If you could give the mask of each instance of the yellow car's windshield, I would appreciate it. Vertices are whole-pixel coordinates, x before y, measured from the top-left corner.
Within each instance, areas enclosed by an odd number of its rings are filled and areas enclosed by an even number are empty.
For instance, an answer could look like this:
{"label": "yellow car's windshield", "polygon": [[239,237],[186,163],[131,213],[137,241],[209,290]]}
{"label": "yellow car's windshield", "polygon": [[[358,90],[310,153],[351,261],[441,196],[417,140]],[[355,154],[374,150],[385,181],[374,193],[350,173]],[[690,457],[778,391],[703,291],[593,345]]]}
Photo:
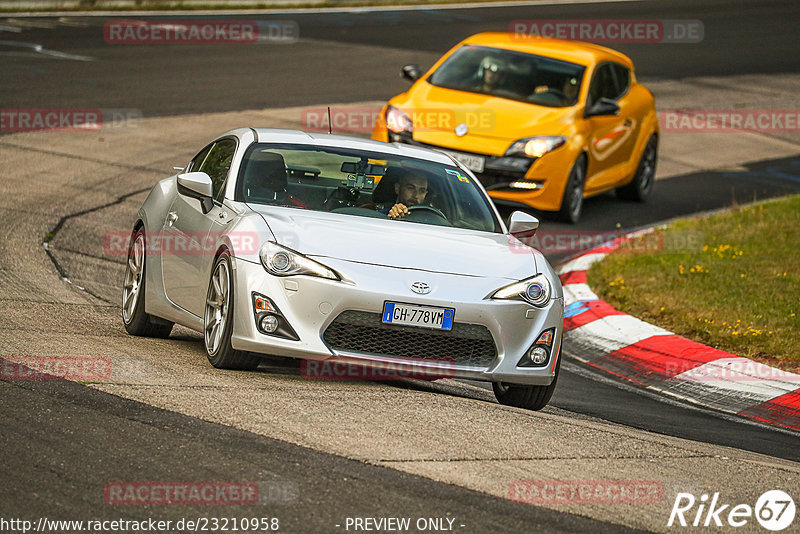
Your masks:
{"label": "yellow car's windshield", "polygon": [[568,107],[576,104],[585,68],[580,65],[541,56],[508,50],[472,45],[465,45],[452,54],[427,80],[432,85],[459,90],[486,94],[551,107]]}

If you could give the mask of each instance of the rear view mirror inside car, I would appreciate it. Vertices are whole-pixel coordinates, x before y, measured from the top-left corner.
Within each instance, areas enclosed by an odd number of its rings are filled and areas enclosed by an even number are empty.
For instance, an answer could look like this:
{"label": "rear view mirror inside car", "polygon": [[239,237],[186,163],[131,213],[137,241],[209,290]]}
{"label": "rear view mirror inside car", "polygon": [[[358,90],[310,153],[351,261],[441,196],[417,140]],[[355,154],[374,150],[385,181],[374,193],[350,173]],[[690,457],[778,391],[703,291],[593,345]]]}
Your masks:
{"label": "rear view mirror inside car", "polygon": [[374,176],[382,176],[385,174],[386,170],[385,166],[374,164],[363,165],[359,162],[343,162],[339,172],[353,174],[362,174]]}

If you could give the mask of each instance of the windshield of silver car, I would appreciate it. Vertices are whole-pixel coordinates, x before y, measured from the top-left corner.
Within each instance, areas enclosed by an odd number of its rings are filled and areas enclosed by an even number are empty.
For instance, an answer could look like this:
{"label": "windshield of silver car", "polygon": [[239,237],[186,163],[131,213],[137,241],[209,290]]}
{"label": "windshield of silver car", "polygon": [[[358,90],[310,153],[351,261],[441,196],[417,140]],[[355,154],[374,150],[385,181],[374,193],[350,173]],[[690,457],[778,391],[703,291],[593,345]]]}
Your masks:
{"label": "windshield of silver car", "polygon": [[413,158],[354,149],[285,144],[255,144],[247,150],[239,171],[235,199],[245,202],[335,213],[345,215],[371,217],[500,233],[501,227],[488,198],[475,183],[473,178],[456,166],[450,166]]}

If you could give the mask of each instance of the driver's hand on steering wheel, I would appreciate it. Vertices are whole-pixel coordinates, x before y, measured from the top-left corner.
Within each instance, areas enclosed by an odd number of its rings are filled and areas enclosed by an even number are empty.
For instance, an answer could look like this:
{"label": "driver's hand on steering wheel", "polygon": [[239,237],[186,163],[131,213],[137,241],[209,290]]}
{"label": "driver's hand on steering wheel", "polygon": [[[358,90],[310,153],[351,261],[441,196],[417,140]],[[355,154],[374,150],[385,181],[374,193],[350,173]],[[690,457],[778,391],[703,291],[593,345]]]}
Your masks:
{"label": "driver's hand on steering wheel", "polygon": [[407,206],[401,203],[397,203],[390,209],[388,213],[388,217],[394,219],[401,218],[409,214],[410,212],[407,207]]}

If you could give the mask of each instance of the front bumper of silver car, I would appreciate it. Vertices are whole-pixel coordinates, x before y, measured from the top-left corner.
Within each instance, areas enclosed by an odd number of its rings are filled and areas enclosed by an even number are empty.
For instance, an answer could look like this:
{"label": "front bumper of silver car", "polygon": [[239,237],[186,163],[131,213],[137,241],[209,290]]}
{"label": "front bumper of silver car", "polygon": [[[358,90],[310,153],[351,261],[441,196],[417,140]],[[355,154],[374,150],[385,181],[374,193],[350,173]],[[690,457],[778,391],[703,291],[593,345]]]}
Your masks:
{"label": "front bumper of silver car", "polygon": [[[361,365],[376,364],[415,370],[422,374],[532,385],[548,385],[552,382],[560,356],[563,325],[563,299],[560,292],[542,309],[518,300],[493,300],[485,298],[510,281],[500,278],[453,275],[377,266],[324,258],[319,260],[343,275],[346,281],[336,281],[310,276],[276,277],[268,274],[260,264],[236,258],[234,270],[234,322],[231,345],[236,349],[272,355]],[[381,316],[385,301],[392,301],[455,309],[455,322],[451,331],[382,324]],[[254,308],[253,294],[268,297],[299,339],[266,334],[257,326],[258,314]],[[551,329],[554,333],[547,360],[538,366],[518,366],[542,333]],[[422,279],[434,289],[423,297],[410,291],[410,284]]]}

